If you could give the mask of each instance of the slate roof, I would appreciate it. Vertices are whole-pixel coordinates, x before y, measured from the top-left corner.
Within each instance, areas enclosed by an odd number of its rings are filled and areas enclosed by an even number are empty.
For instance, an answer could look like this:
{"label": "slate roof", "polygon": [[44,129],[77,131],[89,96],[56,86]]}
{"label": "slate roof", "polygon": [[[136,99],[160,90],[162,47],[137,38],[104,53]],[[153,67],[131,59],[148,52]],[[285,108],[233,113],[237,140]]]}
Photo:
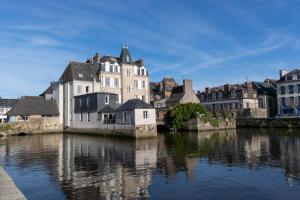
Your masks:
{"label": "slate roof", "polygon": [[19,99],[4,99],[0,98],[0,107],[4,107],[8,108],[13,107],[17,104],[18,100]]}
{"label": "slate roof", "polygon": [[113,106],[108,105],[104,107],[100,110],[97,112],[106,113],[115,113],[116,109],[116,108],[111,107]]}
{"label": "slate roof", "polygon": [[[280,82],[285,82],[285,78],[286,76],[290,76],[294,74],[300,74],[300,69],[295,69],[293,70],[280,78],[281,79],[277,81]],[[290,80],[289,82],[291,82]]]}
{"label": "slate roof", "polygon": [[54,86],[51,82],[51,85],[41,94],[38,96],[44,96],[46,94],[53,94],[53,88]]}
{"label": "slate roof", "polygon": [[91,63],[72,62],[70,62],[60,78],[60,81],[62,81],[62,83],[70,82],[75,80],[84,81],[94,81],[94,78],[97,82],[98,80],[97,76],[96,74],[98,66],[94,65]]}
{"label": "slate roof", "polygon": [[256,82],[254,81],[252,82],[254,87],[257,91],[258,94],[275,95],[276,95],[276,89],[272,86],[266,83],[262,82]]}
{"label": "slate roof", "polygon": [[6,114],[11,116],[28,115],[40,115],[55,116],[59,115],[57,104],[55,100],[46,100],[42,97],[32,96],[25,96],[20,99],[17,103],[17,104]]}
{"label": "slate roof", "polygon": [[151,105],[139,99],[133,99],[129,100],[123,104],[118,108],[117,107],[117,111],[131,110],[136,109],[149,109],[154,108]]}
{"label": "slate roof", "polygon": [[[131,64],[133,62],[132,59],[131,55],[127,47],[123,47],[121,51],[120,58],[120,63]],[[127,59],[128,57],[128,61]]]}

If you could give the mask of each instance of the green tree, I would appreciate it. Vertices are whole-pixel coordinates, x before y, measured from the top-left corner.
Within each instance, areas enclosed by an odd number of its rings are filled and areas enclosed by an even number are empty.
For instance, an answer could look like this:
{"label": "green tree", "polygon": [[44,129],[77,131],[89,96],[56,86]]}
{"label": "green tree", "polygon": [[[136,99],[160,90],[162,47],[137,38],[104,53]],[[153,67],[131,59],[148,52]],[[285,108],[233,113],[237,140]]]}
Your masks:
{"label": "green tree", "polygon": [[178,128],[178,129],[182,128],[186,126],[186,122],[190,119],[196,116],[197,113],[202,114],[206,114],[206,112],[205,108],[201,104],[195,103],[187,103],[185,104],[177,104],[171,111],[170,115],[171,119],[171,123],[174,128]]}

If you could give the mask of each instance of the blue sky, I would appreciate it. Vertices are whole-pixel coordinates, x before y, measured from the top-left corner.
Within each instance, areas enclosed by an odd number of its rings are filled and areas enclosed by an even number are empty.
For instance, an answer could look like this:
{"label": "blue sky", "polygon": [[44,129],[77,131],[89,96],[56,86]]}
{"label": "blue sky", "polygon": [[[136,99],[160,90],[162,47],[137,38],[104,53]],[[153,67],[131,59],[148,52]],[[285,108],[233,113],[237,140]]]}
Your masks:
{"label": "blue sky", "polygon": [[2,0],[0,8],[0,96],[12,98],[24,95],[38,95],[47,87],[50,81],[57,80],[70,60],[84,61],[98,52],[102,55],[119,55],[123,43],[127,42],[134,60],[143,57],[150,72],[151,81],[159,81],[165,76],[172,76],[180,83],[183,77],[193,80],[194,89],[202,89],[207,86],[216,86],[226,83],[243,83],[246,79],[262,81],[266,78],[278,79],[278,70],[282,68],[289,70],[296,68],[300,65],[300,1],[290,1],[269,0],[261,1],[222,1],[216,0],[174,1],[148,0],[53,0],[49,1],[19,0]]}

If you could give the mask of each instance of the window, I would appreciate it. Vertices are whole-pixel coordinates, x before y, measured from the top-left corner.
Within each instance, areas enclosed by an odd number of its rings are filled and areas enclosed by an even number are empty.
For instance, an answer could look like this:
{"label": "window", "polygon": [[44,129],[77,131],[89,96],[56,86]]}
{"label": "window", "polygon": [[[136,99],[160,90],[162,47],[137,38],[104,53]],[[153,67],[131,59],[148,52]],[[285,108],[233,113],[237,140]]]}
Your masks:
{"label": "window", "polygon": [[82,87],[79,85],[77,88],[77,93],[80,94],[82,93]]}
{"label": "window", "polygon": [[145,70],[143,69],[141,69],[141,75],[145,75]]}
{"label": "window", "polygon": [[292,76],[288,76],[286,77],[287,81],[291,81],[292,80]]}
{"label": "window", "polygon": [[105,86],[108,87],[110,86],[110,78],[109,77],[105,77]]}
{"label": "window", "polygon": [[130,93],[131,91],[131,87],[129,83],[127,86],[127,93]]}
{"label": "window", "polygon": [[145,81],[142,81],[142,89],[145,89]]}
{"label": "window", "polygon": [[297,84],[297,92],[300,93],[300,84]]}
{"label": "window", "polygon": [[89,123],[90,119],[90,113],[88,111],[87,116],[87,120]]}
{"label": "window", "polygon": [[81,111],[80,116],[80,120],[82,123],[83,117],[83,115]]}
{"label": "window", "polygon": [[294,93],[293,89],[293,85],[290,85],[288,86],[289,90],[289,94],[293,94]]}
{"label": "window", "polygon": [[126,123],[127,115],[127,113],[125,112],[123,112],[123,123]]}
{"label": "window", "polygon": [[127,77],[130,77],[130,70],[131,69],[127,68]]}
{"label": "window", "polygon": [[294,97],[290,97],[289,102],[290,107],[295,108],[295,104],[296,106],[295,102],[295,98]]}
{"label": "window", "polygon": [[285,97],[282,97],[281,100],[281,104],[282,106],[286,106],[286,102]]}
{"label": "window", "polygon": [[140,73],[140,69],[137,69],[137,74],[140,75],[142,75]]}
{"label": "window", "polygon": [[114,80],[114,87],[118,88],[119,86],[119,80],[120,79],[116,78]]}
{"label": "window", "polygon": [[107,94],[105,94],[105,104],[109,104],[109,95]]}
{"label": "window", "polygon": [[148,111],[143,111],[143,119],[148,119]]}
{"label": "window", "polygon": [[113,65],[110,65],[110,69],[109,67],[110,72],[113,72]]}
{"label": "window", "polygon": [[136,80],[134,80],[134,88],[137,89],[138,87],[138,81]]}
{"label": "window", "polygon": [[86,93],[89,93],[89,86],[86,86]]}
{"label": "window", "polygon": [[283,95],[285,94],[285,86],[281,86],[280,89],[280,94]]}
{"label": "window", "polygon": [[102,120],[102,113],[97,113],[97,120],[100,121]]}
{"label": "window", "polygon": [[146,96],[144,95],[142,95],[142,100],[145,101],[146,101]]}
{"label": "window", "polygon": [[300,74],[297,74],[297,80],[300,80]]}
{"label": "window", "polygon": [[24,121],[28,121],[29,120],[29,116],[23,116],[25,115],[21,116],[21,119]]}
{"label": "window", "polygon": [[117,73],[118,71],[118,66],[116,64],[114,67],[114,72]]}
{"label": "window", "polygon": [[238,103],[235,103],[235,108],[238,109],[239,105]]}

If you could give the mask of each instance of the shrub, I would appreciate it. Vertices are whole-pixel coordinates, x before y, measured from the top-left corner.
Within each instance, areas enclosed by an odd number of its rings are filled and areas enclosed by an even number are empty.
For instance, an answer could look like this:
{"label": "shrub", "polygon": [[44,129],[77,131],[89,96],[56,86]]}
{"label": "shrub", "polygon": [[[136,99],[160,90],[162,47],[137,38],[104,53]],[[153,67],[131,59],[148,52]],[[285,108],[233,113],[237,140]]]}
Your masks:
{"label": "shrub", "polygon": [[206,112],[205,108],[201,104],[193,103],[188,103],[186,104],[178,104],[172,109],[170,113],[170,117],[171,123],[174,128],[178,128],[178,129],[182,128],[186,126],[186,122],[190,119],[196,116],[197,113],[202,114],[206,114]]}

